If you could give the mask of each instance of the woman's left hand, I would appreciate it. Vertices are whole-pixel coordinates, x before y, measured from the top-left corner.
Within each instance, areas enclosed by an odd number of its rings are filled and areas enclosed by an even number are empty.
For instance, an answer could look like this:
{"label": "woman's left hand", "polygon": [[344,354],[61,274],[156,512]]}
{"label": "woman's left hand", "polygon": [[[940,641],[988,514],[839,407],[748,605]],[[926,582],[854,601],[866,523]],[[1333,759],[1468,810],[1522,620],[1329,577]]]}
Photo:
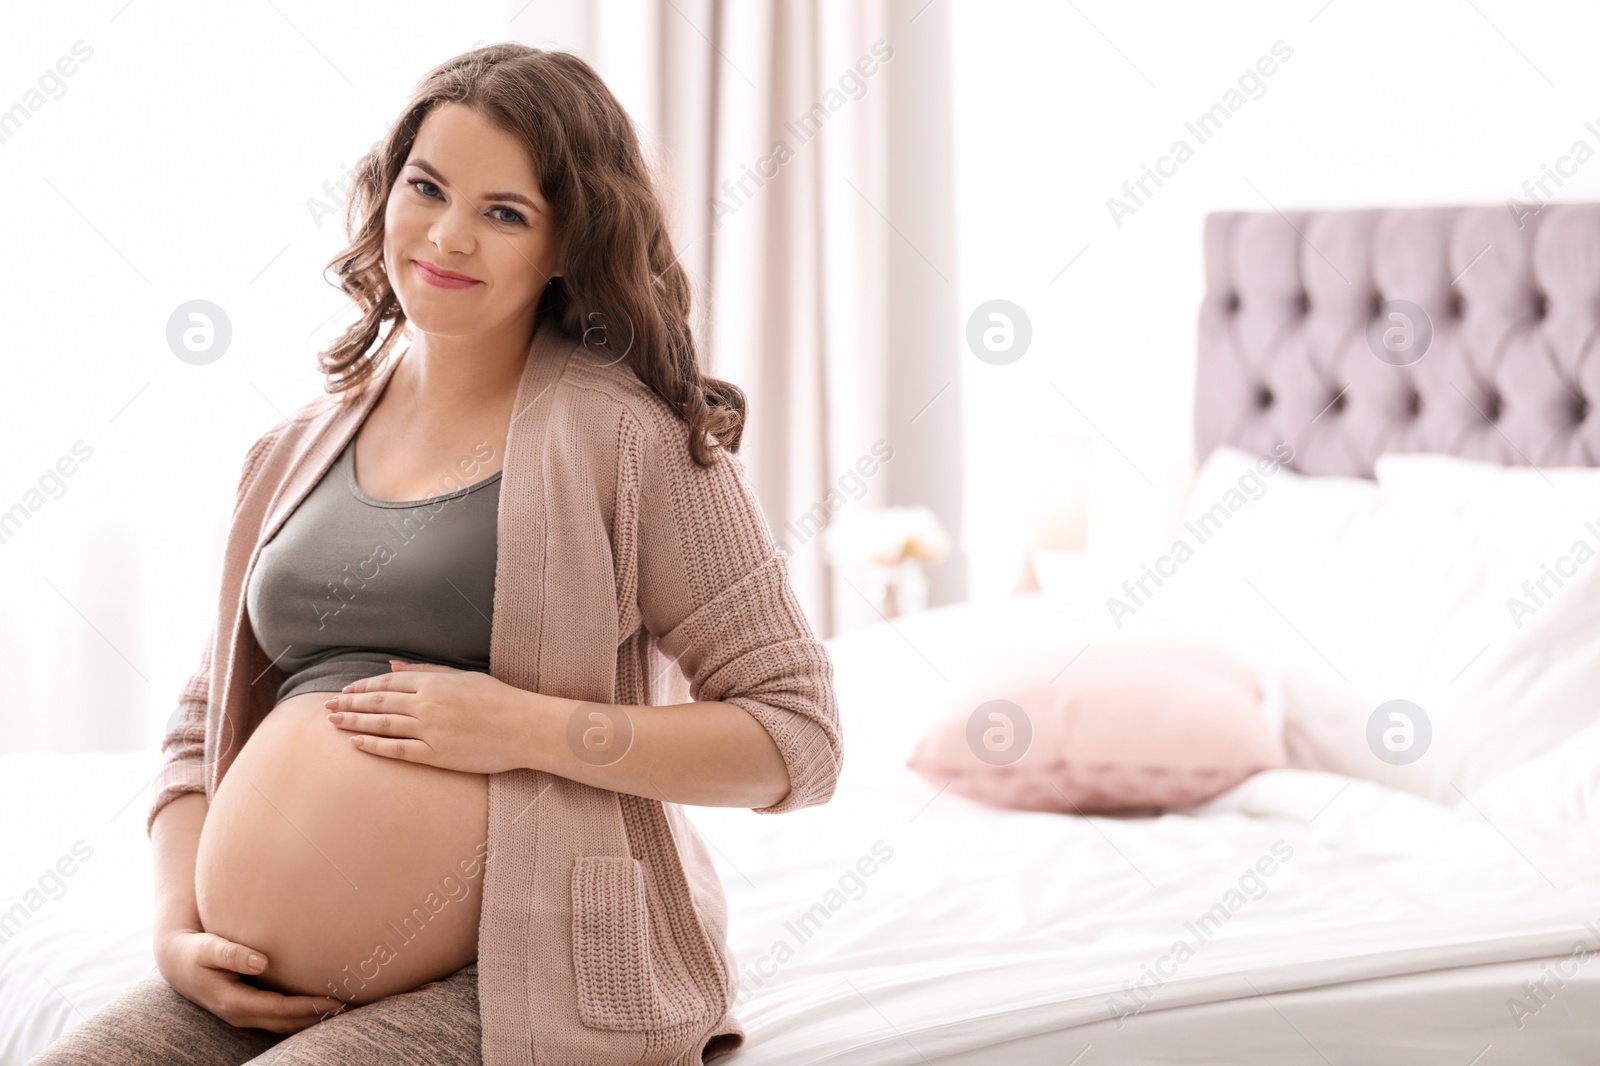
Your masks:
{"label": "woman's left hand", "polygon": [[389,660],[393,671],[356,681],[327,701],[330,723],[352,733],[352,746],[370,754],[459,771],[487,774],[522,768],[526,756],[521,738],[528,732],[536,694],[511,686],[486,673],[438,665]]}

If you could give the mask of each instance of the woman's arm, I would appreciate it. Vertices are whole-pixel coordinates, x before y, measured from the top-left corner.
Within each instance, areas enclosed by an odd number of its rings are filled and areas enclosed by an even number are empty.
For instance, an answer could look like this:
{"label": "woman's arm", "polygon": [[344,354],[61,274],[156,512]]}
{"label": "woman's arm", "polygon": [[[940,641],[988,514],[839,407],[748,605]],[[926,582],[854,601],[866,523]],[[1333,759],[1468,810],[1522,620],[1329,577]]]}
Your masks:
{"label": "woman's arm", "polygon": [[676,705],[627,706],[560,699],[517,690],[530,704],[522,719],[528,723],[528,734],[518,740],[525,766],[604,789],[688,805],[759,808],[777,805],[791,793],[790,777],[783,755],[770,734],[749,712],[734,703],[702,701]]}
{"label": "woman's arm", "polygon": [[189,792],[174,798],[162,807],[152,824],[151,839],[154,851],[156,907],[154,933],[155,946],[159,957],[161,944],[171,932],[201,929],[196,890],[196,860],[200,836],[209,805],[206,794],[198,792]]}
{"label": "woman's arm", "polygon": [[[609,769],[631,781],[669,772],[680,780],[679,795],[698,787],[684,767],[722,779],[697,782],[700,795],[768,799],[765,805],[748,804],[756,813],[777,814],[828,802],[835,789],[843,760],[842,735],[831,662],[824,644],[817,639],[787,579],[787,555],[778,548],[737,453],[722,453],[709,469],[700,467],[686,455],[687,430],[671,419],[654,434],[630,425],[638,435],[621,451],[639,456],[619,473],[619,494],[638,501],[633,513],[623,517],[625,539],[635,546],[636,568],[622,580],[636,587],[637,618],[658,639],[658,651],[681,670],[695,704],[627,709],[634,719],[643,770],[632,774],[620,764]],[[782,787],[769,758],[774,747],[785,770]]]}
{"label": "woman's arm", "polygon": [[207,709],[210,697],[211,649],[215,634],[214,627],[204,644],[198,669],[185,683],[179,695],[177,720],[162,742],[163,763],[154,782],[154,795],[146,819],[147,836],[154,840],[154,823],[165,806],[182,797],[198,792],[204,796],[206,788],[205,746],[207,723]]}

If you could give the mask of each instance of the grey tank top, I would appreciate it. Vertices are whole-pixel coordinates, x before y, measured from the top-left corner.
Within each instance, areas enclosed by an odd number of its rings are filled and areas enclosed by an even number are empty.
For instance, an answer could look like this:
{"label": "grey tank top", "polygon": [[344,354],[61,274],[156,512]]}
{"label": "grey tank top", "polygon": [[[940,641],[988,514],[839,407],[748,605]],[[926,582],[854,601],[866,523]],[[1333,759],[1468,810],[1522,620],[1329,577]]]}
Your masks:
{"label": "grey tank top", "polygon": [[389,658],[488,672],[496,563],[499,487],[503,470],[444,494],[413,501],[383,501],[366,494],[355,481],[353,440],[259,553],[247,590],[247,614],[260,647],[287,675],[277,694],[277,702],[309,690],[336,692],[354,680],[390,672]]}

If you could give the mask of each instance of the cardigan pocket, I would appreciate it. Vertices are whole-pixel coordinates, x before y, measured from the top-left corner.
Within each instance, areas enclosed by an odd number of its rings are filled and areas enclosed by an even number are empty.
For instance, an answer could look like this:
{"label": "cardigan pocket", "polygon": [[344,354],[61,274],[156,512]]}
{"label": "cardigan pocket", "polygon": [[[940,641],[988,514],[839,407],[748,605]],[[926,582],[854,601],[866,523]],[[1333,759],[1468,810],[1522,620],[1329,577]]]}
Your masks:
{"label": "cardigan pocket", "polygon": [[659,930],[652,928],[642,862],[629,856],[577,856],[571,877],[573,957],[581,1022],[587,1027],[604,1030],[643,1031],[682,1025],[705,1017],[707,1004],[684,966],[658,943]]}

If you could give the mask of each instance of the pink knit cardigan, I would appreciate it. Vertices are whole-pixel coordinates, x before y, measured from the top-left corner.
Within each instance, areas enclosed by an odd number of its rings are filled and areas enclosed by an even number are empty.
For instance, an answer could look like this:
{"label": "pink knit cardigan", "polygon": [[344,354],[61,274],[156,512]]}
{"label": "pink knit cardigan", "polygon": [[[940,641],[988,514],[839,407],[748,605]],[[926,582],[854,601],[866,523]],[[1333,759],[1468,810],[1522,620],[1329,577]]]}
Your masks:
{"label": "pink knit cardigan", "polygon": [[[639,705],[721,700],[743,707],[771,734],[789,771],[791,792],[758,813],[782,813],[828,801],[842,765],[842,739],[830,660],[789,587],[786,566],[737,455],[717,450],[718,461],[702,469],[687,455],[688,427],[622,362],[610,363],[545,323],[538,327],[519,384],[503,462],[490,675],[519,688],[572,699]],[[726,899],[706,845],[676,803],[603,790],[530,768],[489,775],[489,861],[484,868],[478,966],[484,1061],[488,1066],[633,1063],[687,1066],[741,1047],[746,1033],[731,1012],[738,968],[726,940]],[[165,803],[190,790],[211,795],[257,724],[269,713],[284,673],[262,653],[246,616],[245,592],[257,554],[352,439],[402,355],[392,358],[352,397],[319,396],[267,431],[247,453],[225,551],[218,612],[198,670],[179,694],[183,718],[167,737],[146,832]]]}

